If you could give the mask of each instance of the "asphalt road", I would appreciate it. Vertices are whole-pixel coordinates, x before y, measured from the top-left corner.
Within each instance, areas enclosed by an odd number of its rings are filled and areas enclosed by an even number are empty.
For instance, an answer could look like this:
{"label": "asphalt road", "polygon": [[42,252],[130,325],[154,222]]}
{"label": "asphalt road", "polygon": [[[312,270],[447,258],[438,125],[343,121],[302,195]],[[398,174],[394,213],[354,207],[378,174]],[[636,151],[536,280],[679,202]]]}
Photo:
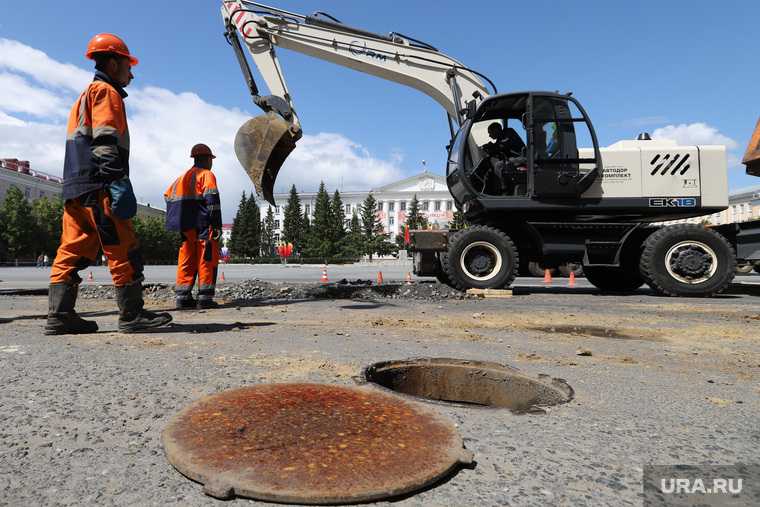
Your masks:
{"label": "asphalt road", "polygon": [[[101,332],[84,336],[47,337],[42,334],[47,299],[41,296],[0,298],[0,505],[149,505],[218,506],[219,502],[203,495],[200,486],[179,475],[164,458],[160,434],[172,415],[203,395],[251,383],[306,381],[351,384],[363,366],[376,361],[421,356],[490,360],[514,366],[531,375],[545,374],[566,379],[576,392],[573,402],[551,408],[546,414],[517,415],[505,410],[435,404],[435,408],[455,421],[467,447],[475,453],[476,468],[463,470],[441,485],[391,504],[396,506],[491,505],[640,505],[642,467],[646,464],[727,464],[756,462],[760,433],[756,418],[760,410],[760,307],[757,294],[734,293],[707,300],[660,298],[643,291],[628,297],[604,296],[584,291],[575,295],[536,293],[509,299],[420,302],[400,299],[293,301],[263,301],[211,311],[175,313],[174,326],[141,335],[115,334],[114,301],[82,300],[79,306],[100,324]],[[236,499],[228,505],[259,505]],[[593,355],[575,355],[583,347]]]}
{"label": "asphalt road", "polygon": [[[262,280],[306,283],[319,283],[322,271],[322,265],[300,265],[296,264],[282,265],[260,265],[232,264],[220,266],[220,273],[224,273],[225,280],[231,282],[257,278]],[[328,265],[327,269],[329,281],[336,281],[344,278],[349,280],[362,279],[376,280],[377,275],[380,270],[385,281],[402,281],[412,270],[411,262],[403,263],[388,261],[382,261],[370,264]],[[44,288],[48,285],[49,268],[19,267],[2,267],[0,271],[0,289],[21,289]],[[146,283],[174,283],[176,270],[176,266],[145,266]],[[103,266],[96,266],[80,272],[85,284],[109,284],[111,279],[107,268]],[[517,279],[513,285],[517,287],[526,287],[543,286],[542,278],[521,278]],[[737,276],[735,282],[760,284],[760,274]],[[562,286],[567,284],[567,278],[555,278],[554,285]],[[579,279],[576,287],[591,287],[584,279]],[[413,280],[433,280],[433,278],[419,278],[412,275]],[[88,280],[88,273],[92,273],[93,281]]]}

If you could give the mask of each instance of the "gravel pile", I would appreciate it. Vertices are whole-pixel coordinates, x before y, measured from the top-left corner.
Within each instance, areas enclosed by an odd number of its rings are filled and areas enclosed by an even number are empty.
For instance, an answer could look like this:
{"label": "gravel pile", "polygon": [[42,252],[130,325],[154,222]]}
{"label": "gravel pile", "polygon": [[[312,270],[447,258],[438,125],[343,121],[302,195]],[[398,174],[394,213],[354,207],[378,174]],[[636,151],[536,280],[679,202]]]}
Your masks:
{"label": "gravel pile", "polygon": [[[421,300],[429,301],[434,300],[464,299],[473,297],[438,282],[392,283],[378,285],[369,280],[341,280],[335,283],[325,284],[275,283],[254,279],[241,282],[226,283],[217,287],[216,294],[218,300],[231,302],[276,299],[298,300],[311,299],[355,299],[374,300],[379,298]],[[144,288],[144,298],[151,300],[169,300],[175,297],[173,287],[167,284],[146,284]],[[103,285],[80,286],[79,297],[83,299],[114,299],[113,287]]]}

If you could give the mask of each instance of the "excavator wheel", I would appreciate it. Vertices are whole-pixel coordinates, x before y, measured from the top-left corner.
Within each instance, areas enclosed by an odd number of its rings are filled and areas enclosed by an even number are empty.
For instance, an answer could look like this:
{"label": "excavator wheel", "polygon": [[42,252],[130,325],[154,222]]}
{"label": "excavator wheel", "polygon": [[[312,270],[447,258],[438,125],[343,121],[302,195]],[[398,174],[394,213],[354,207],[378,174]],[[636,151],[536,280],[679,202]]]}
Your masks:
{"label": "excavator wheel", "polygon": [[660,228],[646,239],[640,261],[640,272],[652,289],[661,295],[707,297],[720,293],[728,287],[735,276],[736,268],[736,258],[733,248],[724,237],[715,231],[696,224],[680,224]]}
{"label": "excavator wheel", "polygon": [[519,260],[517,249],[511,239],[501,231],[493,227],[477,225],[469,227],[456,233],[450,240],[443,268],[453,287],[462,290],[473,288],[502,288],[510,285],[517,275]]}
{"label": "excavator wheel", "polygon": [[444,252],[439,253],[440,269],[439,273],[436,275],[436,279],[441,283],[445,285],[452,286],[451,281],[446,272],[444,267],[447,262],[447,254]]}

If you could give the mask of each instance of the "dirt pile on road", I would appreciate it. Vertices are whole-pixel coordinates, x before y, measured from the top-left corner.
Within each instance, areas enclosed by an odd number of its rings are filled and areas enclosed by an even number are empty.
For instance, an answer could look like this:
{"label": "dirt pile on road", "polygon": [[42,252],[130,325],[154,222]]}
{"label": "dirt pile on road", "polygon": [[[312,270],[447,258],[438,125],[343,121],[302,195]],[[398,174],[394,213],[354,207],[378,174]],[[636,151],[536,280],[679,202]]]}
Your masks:
{"label": "dirt pile on road", "polygon": [[[380,285],[368,280],[341,280],[335,283],[325,284],[313,284],[270,282],[256,279],[239,282],[230,282],[218,285],[216,295],[218,300],[232,302],[238,301],[271,300],[283,299],[290,300],[329,299],[354,299],[373,300],[382,298],[387,299],[402,299],[431,301],[470,298],[467,294],[437,282],[389,283]],[[114,299],[113,286],[100,285],[86,285],[80,287],[79,297],[83,299]],[[168,284],[145,284],[144,289],[144,298],[151,300],[169,300],[175,297],[173,287]]]}

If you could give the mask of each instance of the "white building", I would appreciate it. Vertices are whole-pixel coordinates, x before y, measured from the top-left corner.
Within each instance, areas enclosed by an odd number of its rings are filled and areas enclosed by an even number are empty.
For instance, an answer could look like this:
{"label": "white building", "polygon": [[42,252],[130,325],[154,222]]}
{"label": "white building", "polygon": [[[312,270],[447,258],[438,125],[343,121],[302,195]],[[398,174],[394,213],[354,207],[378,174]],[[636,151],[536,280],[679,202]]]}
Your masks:
{"label": "white building", "polygon": [[681,223],[707,223],[711,225],[720,225],[729,223],[744,222],[752,220],[760,220],[760,186],[755,186],[742,189],[732,192],[729,196],[729,205],[727,209],[721,212],[694,218],[684,219],[667,222],[668,224]]}
{"label": "white building", "polygon": [[[32,169],[28,161],[13,159],[0,159],[0,204],[4,200],[7,192],[11,187],[15,187],[23,192],[27,200],[31,202],[43,197],[61,197],[63,188],[61,177],[51,175]],[[149,204],[138,203],[138,216],[145,217],[151,216],[161,218],[165,218],[165,210],[153,207]]]}
{"label": "white building", "polygon": [[[389,234],[391,242],[401,232],[406,219],[406,212],[415,194],[418,198],[421,213],[426,216],[432,227],[445,228],[452,219],[455,208],[453,199],[449,191],[444,177],[425,171],[419,174],[384,186],[376,189],[359,191],[340,191],[346,218],[346,226],[348,227],[353,213],[359,214],[361,205],[371,191],[377,202],[377,215],[384,227],[385,232]],[[289,193],[274,194],[276,205],[274,210],[275,218],[276,241],[281,237],[284,218],[284,209],[289,198]],[[312,220],[316,196],[316,192],[306,193],[299,192],[302,208],[301,213],[306,212]],[[262,219],[266,216],[269,204],[263,201],[260,205]],[[331,199],[335,189],[326,188]]]}

